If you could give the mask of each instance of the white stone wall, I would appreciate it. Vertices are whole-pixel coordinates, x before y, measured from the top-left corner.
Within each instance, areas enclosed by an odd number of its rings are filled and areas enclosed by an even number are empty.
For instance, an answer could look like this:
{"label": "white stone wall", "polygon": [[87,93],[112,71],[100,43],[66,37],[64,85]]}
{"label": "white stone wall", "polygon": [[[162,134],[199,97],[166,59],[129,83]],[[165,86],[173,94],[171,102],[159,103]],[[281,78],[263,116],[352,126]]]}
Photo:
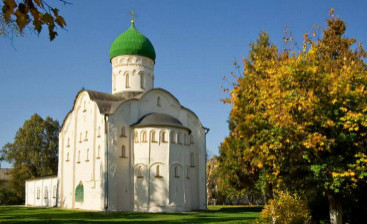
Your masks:
{"label": "white stone wall", "polygon": [[58,192],[58,180],[57,176],[53,176],[53,177],[38,178],[27,180],[26,179],[25,188],[26,195],[25,204],[27,206],[38,206],[55,207],[57,206]]}
{"label": "white stone wall", "polygon": [[114,57],[111,61],[112,67],[112,94],[120,93],[125,91],[129,92],[130,91],[144,92],[153,88],[154,86],[154,61],[151,59],[143,56],[131,55],[123,55]]}
{"label": "white stone wall", "polygon": [[[100,114],[97,106],[95,102],[91,101],[87,92],[83,91],[78,95],[72,112],[68,115],[60,132],[59,137],[59,164],[58,175],[60,183],[60,206],[67,208],[78,208],[92,210],[103,210],[104,206],[104,182],[104,150],[105,146],[104,123],[104,116]],[[84,189],[84,202],[75,202],[75,188],[82,182]]]}

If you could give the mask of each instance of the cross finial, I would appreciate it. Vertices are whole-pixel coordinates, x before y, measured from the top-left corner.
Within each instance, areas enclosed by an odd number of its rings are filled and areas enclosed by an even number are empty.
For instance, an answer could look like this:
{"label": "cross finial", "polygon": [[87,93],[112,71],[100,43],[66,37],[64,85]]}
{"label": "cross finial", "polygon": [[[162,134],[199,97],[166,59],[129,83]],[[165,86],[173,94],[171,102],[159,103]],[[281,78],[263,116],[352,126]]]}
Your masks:
{"label": "cross finial", "polygon": [[131,16],[131,23],[134,24],[135,22],[135,17],[138,17],[137,14],[134,13],[134,9],[132,7],[131,13],[128,14]]}

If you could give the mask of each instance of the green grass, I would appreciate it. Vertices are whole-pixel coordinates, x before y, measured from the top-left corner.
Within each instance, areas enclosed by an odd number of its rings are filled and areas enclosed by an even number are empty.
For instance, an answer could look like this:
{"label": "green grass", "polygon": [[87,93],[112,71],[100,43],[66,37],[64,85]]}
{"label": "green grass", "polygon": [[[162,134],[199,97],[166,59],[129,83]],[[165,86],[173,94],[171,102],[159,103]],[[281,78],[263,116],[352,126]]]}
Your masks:
{"label": "green grass", "polygon": [[109,223],[125,222],[130,223],[244,223],[253,221],[260,215],[261,207],[245,206],[209,206],[208,211],[203,211],[184,213],[144,213],[122,212],[113,212],[109,213],[73,210],[67,210],[55,208],[42,208],[19,206],[0,206],[0,223],[94,223],[98,222]]}

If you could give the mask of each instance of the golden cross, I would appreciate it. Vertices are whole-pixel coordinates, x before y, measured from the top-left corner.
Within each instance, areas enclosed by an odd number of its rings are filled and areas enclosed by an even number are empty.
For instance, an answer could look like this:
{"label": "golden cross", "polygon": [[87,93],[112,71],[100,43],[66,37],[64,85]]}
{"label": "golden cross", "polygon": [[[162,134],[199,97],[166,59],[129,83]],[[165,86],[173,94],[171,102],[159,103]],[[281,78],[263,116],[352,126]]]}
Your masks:
{"label": "golden cross", "polygon": [[134,13],[134,10],[133,7],[131,13],[128,14],[131,16],[131,23],[134,24],[135,22],[135,17],[138,17],[137,14]]}

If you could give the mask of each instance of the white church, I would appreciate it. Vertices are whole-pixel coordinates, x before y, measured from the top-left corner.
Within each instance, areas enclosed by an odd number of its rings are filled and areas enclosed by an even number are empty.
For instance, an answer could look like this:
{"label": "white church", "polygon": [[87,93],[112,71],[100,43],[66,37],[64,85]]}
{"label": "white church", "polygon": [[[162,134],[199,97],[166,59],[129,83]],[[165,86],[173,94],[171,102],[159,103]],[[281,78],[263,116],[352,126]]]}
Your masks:
{"label": "white church", "polygon": [[27,180],[25,204],[31,206],[43,206],[102,211],[176,212],[206,209],[206,134],[208,129],[203,126],[195,113],[185,107],[169,92],[160,88],[154,88],[154,68],[156,56],[155,50],[150,40],[137,30],[132,19],[130,28],[118,36],[111,45],[109,56],[112,67],[112,94],[83,89],[76,95],[72,109],[64,119],[59,136],[58,175]]}

